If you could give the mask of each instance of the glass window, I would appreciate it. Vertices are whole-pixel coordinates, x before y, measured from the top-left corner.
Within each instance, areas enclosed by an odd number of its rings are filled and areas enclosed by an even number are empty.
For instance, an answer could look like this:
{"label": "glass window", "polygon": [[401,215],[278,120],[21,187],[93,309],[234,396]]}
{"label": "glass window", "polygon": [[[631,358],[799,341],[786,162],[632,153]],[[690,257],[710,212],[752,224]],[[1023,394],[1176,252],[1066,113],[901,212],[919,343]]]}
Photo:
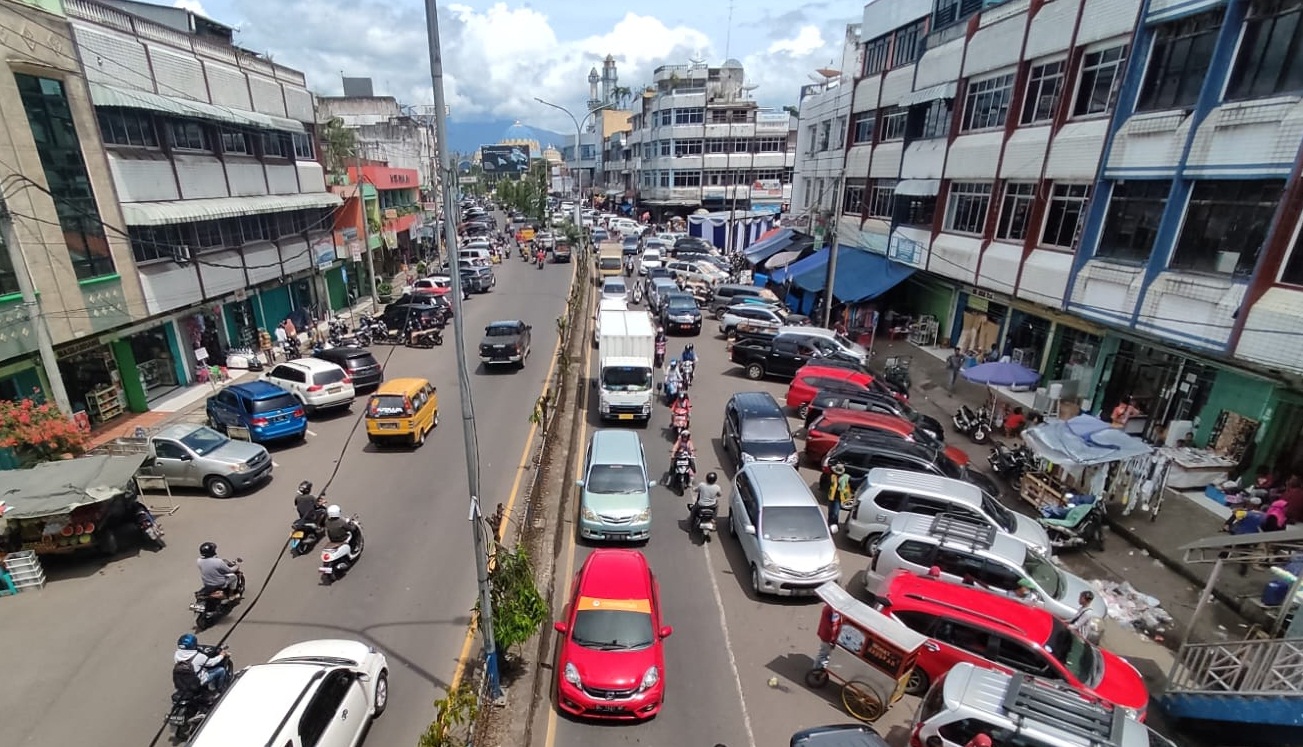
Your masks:
{"label": "glass window", "polygon": [[874,497],[873,502],[880,510],[896,512],[901,510],[909,495],[898,491],[882,490]]}
{"label": "glass window", "polygon": [[1004,75],[977,81],[969,80],[965,94],[965,105],[961,127],[963,131],[1000,127],[1007,121],[1011,98],[1014,75],[1011,73]]}
{"label": "glass window", "polygon": [[896,195],[893,217],[902,224],[913,226],[931,226],[934,221],[937,200],[936,196],[902,195]]}
{"label": "glass window", "polygon": [[193,234],[194,246],[201,250],[219,249],[224,247],[229,243],[238,243],[236,242],[228,242],[227,238],[235,234],[229,228],[225,228],[226,221],[216,220],[202,221],[193,224]]}
{"label": "glass window", "polygon": [[570,639],[579,646],[603,651],[644,649],[652,645],[655,639],[651,615],[645,612],[629,611],[613,609],[590,609],[577,611]]}
{"label": "glass window", "polygon": [[760,534],[764,539],[777,542],[806,542],[826,540],[829,536],[826,518],[819,508],[811,506],[772,506],[764,509],[761,518]]}
{"label": "glass window", "polygon": [[1110,110],[1116,101],[1128,50],[1127,45],[1115,47],[1085,54],[1083,58],[1079,85],[1073,111],[1073,116],[1083,116],[1104,113]]}
{"label": "glass window", "polygon": [[915,62],[921,54],[923,46],[921,42],[926,26],[926,19],[922,19],[914,23],[899,29],[894,33],[894,39],[892,59],[892,68],[900,67]]}
{"label": "glass window", "polygon": [[298,160],[310,161],[315,159],[315,145],[313,137],[310,133],[292,133],[292,140],[295,157]]}
{"label": "glass window", "polygon": [[847,118],[844,116],[838,116],[833,120],[831,136],[832,138],[831,147],[835,149],[840,149],[844,147],[845,141]]}
{"label": "glass window", "polygon": [[880,141],[884,142],[904,139],[908,115],[908,109],[900,107],[890,107],[880,111],[882,116]]}
{"label": "glass window", "polygon": [[731,144],[731,140],[727,139],[710,139],[705,141],[706,152],[716,154],[729,152]]}
{"label": "glass window", "polygon": [[181,150],[212,151],[207,128],[198,122],[186,120],[170,120],[166,124],[171,148]]}
{"label": "glass window", "polygon": [[933,635],[935,639],[960,649],[972,652],[982,656],[986,655],[990,642],[990,634],[986,631],[965,624],[943,619],[934,630]]}
{"label": "glass window", "polygon": [[128,230],[134,256],[137,262],[144,263],[161,260],[173,260],[183,255],[182,247],[185,243],[179,226],[174,225],[166,226],[130,226]]}
{"label": "glass window", "polygon": [[862,180],[853,181],[848,180],[845,186],[843,198],[843,207],[842,212],[845,214],[860,215],[862,209],[864,198],[865,188]]}
{"label": "glass window", "polygon": [[817,137],[816,152],[828,151],[830,143],[831,121],[823,121],[819,126]]}
{"label": "glass window", "polygon": [[1150,256],[1172,182],[1165,180],[1125,180],[1115,182],[1096,256],[1103,258],[1125,261],[1144,261]]}
{"label": "glass window", "polygon": [[290,133],[284,132],[265,132],[261,135],[263,155],[267,157],[290,159],[293,153],[293,147]]}
{"label": "glass window", "polygon": [[946,230],[963,233],[978,234],[983,233],[990,200],[992,185],[988,183],[972,182],[954,182],[948,192],[945,225]]}
{"label": "glass window", "polygon": [[1227,99],[1242,99],[1296,92],[1303,88],[1303,60],[1300,56],[1303,45],[1303,24],[1299,21],[1303,12],[1303,0],[1258,0],[1251,3],[1237,60],[1233,69],[1227,93]]}
{"label": "glass window", "polygon": [[104,107],[96,109],[101,131],[102,140],[107,145],[142,147],[157,147],[158,143],[152,118],[146,113],[125,109]]}
{"label": "glass window", "polygon": [[1157,110],[1189,107],[1195,103],[1208,72],[1225,9],[1220,7],[1215,10],[1184,18],[1159,26],[1155,33],[1152,51],[1139,99],[1137,110]]}
{"label": "glass window", "polygon": [[907,134],[910,139],[927,139],[949,137],[952,120],[953,99],[935,99],[926,103],[913,106],[909,108],[909,120],[907,128]]}
{"label": "glass window", "polygon": [[863,71],[864,76],[880,73],[886,69],[890,54],[891,36],[885,35],[866,44]]}
{"label": "glass window", "polygon": [[671,156],[673,149],[673,141],[666,139],[668,140],[663,140],[657,141],[657,147],[660,156],[665,157]]}
{"label": "glass window", "polygon": [[1024,125],[1051,121],[1058,104],[1065,77],[1066,61],[1061,60],[1032,66],[1028,80],[1026,94],[1019,123]]}
{"label": "glass window", "polygon": [[18,293],[19,289],[14,270],[3,236],[0,234],[0,296]]}
{"label": "glass window", "polygon": [[1050,665],[1043,655],[1024,644],[1007,637],[996,635],[994,639],[996,643],[995,650],[992,655],[992,660],[1018,671],[1038,676],[1060,679],[1058,669]]}
{"label": "glass window", "polygon": [[755,148],[756,152],[784,152],[786,145],[786,139],[779,137],[766,137],[755,140]]}
{"label": "glass window", "polygon": [[673,186],[678,187],[690,187],[701,186],[701,171],[674,171]]}
{"label": "glass window", "polygon": [[897,555],[907,562],[917,565],[931,566],[933,545],[923,542],[910,540],[902,542],[896,549]]}
{"label": "glass window", "polygon": [[1246,276],[1253,271],[1277,208],[1282,198],[1285,184],[1284,180],[1247,180],[1243,181],[1201,180],[1194,185],[1186,215],[1170,264],[1172,268]]}
{"label": "glass window", "polygon": [[1047,215],[1041,238],[1041,245],[1073,249],[1089,197],[1090,186],[1082,184],[1055,184],[1047,208]]}
{"label": "glass window", "polygon": [[[1007,731],[999,728],[992,724],[974,718],[970,718],[946,724],[939,728],[938,732],[945,741],[957,744],[968,744],[970,740],[979,734],[984,734],[994,739],[997,732],[1007,733]],[[1003,747],[1013,747],[1006,742],[996,741]],[[958,5],[958,0],[955,0],[955,5]]]}
{"label": "glass window", "polygon": [[673,110],[674,116],[674,124],[700,124],[704,123],[704,109],[700,108],[680,108]]}
{"label": "glass window", "polygon": [[234,154],[251,154],[251,147],[248,134],[242,132],[238,132],[225,129],[220,131],[220,139],[223,153]]}
{"label": "glass window", "polygon": [[1035,183],[1011,183],[1005,185],[999,220],[997,225],[996,238],[1011,241],[1022,241],[1026,236],[1029,217],[1035,193]]}
{"label": "glass window", "polygon": [[875,121],[876,119],[876,111],[856,113],[852,122],[852,144],[863,144],[872,142]]}
{"label": "glass window", "polygon": [[248,243],[267,240],[271,237],[266,215],[247,215],[237,219],[242,243]]}
{"label": "glass window", "polygon": [[61,81],[16,73],[15,78],[27,119],[64,237],[67,250],[77,278],[82,279],[113,274],[115,268],[69,105]]}
{"label": "glass window", "polygon": [[674,156],[679,157],[693,155],[701,155],[703,151],[703,141],[699,139],[693,139],[691,140],[677,140],[673,142],[674,152]]}
{"label": "glass window", "polygon": [[892,611],[892,615],[916,633],[923,635],[927,635],[931,627],[938,618],[926,613],[911,611]]}
{"label": "glass window", "polygon": [[895,198],[894,191],[897,184],[897,180],[887,180],[879,179],[874,180],[866,204],[867,212],[869,216],[887,219],[891,217]]}

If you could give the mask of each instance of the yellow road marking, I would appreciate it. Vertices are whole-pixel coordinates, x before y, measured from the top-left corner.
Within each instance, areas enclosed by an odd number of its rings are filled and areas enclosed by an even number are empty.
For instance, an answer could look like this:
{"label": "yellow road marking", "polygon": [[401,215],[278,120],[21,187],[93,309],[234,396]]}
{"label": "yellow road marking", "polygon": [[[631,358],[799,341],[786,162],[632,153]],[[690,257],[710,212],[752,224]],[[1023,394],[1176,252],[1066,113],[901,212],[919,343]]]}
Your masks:
{"label": "yellow road marking", "polygon": [[[529,468],[531,447],[538,428],[538,423],[532,423],[525,442],[514,482],[509,494],[501,524],[496,528],[498,536],[505,536],[505,530],[514,508],[525,471]],[[477,622],[473,614],[449,686],[450,690],[455,689],[464,677],[477,629]],[[556,343],[547,374],[544,379],[542,396],[547,391],[548,383],[552,380],[559,357],[562,336],[558,335],[558,339]],[[576,268],[572,262],[571,288],[575,281]]]}

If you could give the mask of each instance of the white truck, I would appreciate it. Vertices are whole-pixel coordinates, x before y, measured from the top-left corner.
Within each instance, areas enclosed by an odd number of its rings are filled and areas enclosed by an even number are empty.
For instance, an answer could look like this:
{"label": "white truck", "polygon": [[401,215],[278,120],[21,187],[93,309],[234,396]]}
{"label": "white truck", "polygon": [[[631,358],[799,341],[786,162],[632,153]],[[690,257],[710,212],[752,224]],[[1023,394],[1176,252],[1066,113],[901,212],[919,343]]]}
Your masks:
{"label": "white truck", "polygon": [[655,352],[655,332],[650,316],[643,310],[622,310],[609,309],[599,311],[599,365],[598,369],[599,411],[602,420],[635,421],[650,422],[654,399],[653,375]]}

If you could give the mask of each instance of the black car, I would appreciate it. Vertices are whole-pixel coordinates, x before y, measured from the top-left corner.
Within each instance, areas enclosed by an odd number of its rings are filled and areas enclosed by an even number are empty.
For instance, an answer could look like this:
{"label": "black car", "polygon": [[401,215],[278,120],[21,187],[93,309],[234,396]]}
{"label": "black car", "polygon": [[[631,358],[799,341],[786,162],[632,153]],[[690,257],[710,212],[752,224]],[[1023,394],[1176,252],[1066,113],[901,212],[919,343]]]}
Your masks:
{"label": "black car", "polygon": [[700,334],[702,326],[702,315],[694,297],[690,293],[680,292],[667,293],[660,314],[660,324],[667,332],[678,331],[685,332],[695,335]]}
{"label": "black car", "polygon": [[897,436],[858,429],[852,436],[844,436],[828,453],[824,460],[819,489],[825,494],[831,482],[828,466],[835,462],[843,463],[853,488],[858,489],[871,469],[878,467],[924,473],[960,480],[975,485],[992,498],[1000,499],[1000,488],[986,475],[955,463],[939,448],[920,443],[904,441]]}
{"label": "black car", "polygon": [[431,326],[442,326],[450,315],[449,306],[441,302],[442,299],[422,298],[411,298],[407,295],[386,307],[380,319],[392,331],[402,330],[410,324],[419,324],[424,327]]}
{"label": "black car", "polygon": [[342,346],[314,351],[312,356],[338,365],[345,370],[352,380],[355,389],[364,389],[376,387],[384,380],[383,368],[370,351],[363,348],[348,346]]}
{"label": "black car", "polygon": [[678,259],[682,253],[692,253],[711,254],[714,249],[713,245],[698,237],[683,237],[676,240],[670,250],[669,254]]}
{"label": "black car", "polygon": [[741,392],[732,396],[725,407],[724,422],[721,434],[721,445],[739,465],[750,461],[771,462],[783,462],[794,466],[798,464],[799,457],[783,410],[768,392]]}
{"label": "black car", "polygon": [[622,255],[638,257],[641,253],[642,241],[640,237],[626,237],[622,241]]}
{"label": "black car", "polygon": [[480,360],[487,366],[497,364],[513,364],[522,369],[531,349],[531,326],[520,320],[493,321],[485,327],[485,335],[479,347]]}
{"label": "black car", "polygon": [[835,387],[818,391],[809,404],[804,409],[804,421],[807,428],[826,409],[845,409],[886,414],[900,417],[913,423],[919,428],[940,441],[944,441],[944,428],[938,420],[918,412],[908,404],[891,395],[877,391],[868,391],[853,387]]}
{"label": "black car", "polygon": [[847,724],[813,727],[793,734],[790,740],[790,747],[888,747],[889,743],[871,727],[861,724]]}

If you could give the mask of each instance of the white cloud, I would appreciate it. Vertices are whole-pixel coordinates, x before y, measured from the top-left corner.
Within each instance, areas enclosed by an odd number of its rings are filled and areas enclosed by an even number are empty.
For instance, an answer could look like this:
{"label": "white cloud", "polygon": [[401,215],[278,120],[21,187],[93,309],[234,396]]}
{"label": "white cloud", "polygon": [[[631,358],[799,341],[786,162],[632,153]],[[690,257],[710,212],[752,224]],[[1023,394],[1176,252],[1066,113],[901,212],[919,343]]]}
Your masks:
{"label": "white cloud", "polygon": [[172,7],[184,9],[194,14],[210,18],[212,17],[204,7],[200,0],[174,0]]}
{"label": "white cloud", "polygon": [[768,54],[786,54],[794,56],[803,56],[825,49],[828,45],[818,27],[811,25],[803,25],[795,36],[787,39],[781,39],[770,44],[767,50]]}

